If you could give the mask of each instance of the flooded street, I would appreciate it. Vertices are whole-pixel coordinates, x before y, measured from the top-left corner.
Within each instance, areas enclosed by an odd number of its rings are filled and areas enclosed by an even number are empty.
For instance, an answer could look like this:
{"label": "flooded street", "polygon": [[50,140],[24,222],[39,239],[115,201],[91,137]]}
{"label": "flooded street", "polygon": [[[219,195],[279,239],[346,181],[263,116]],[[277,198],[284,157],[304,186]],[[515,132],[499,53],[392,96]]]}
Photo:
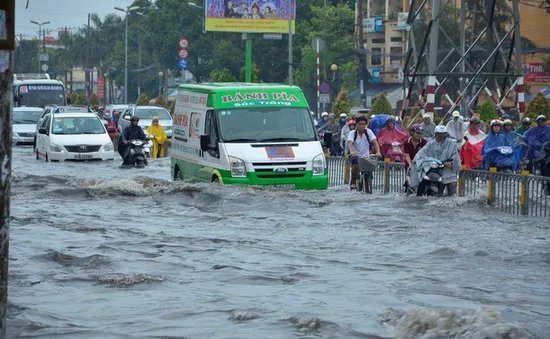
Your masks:
{"label": "flooded street", "polygon": [[120,161],[100,163],[46,163],[33,157],[32,148],[16,147],[14,153],[12,192],[8,332],[10,338],[347,338],[445,339],[548,338],[550,331],[550,232],[548,219],[507,215],[487,207],[481,199],[422,199],[354,193],[345,188],[332,188],[324,192],[287,192],[208,184],[190,185],[170,181],[170,158],[152,161],[146,169],[119,170]]}

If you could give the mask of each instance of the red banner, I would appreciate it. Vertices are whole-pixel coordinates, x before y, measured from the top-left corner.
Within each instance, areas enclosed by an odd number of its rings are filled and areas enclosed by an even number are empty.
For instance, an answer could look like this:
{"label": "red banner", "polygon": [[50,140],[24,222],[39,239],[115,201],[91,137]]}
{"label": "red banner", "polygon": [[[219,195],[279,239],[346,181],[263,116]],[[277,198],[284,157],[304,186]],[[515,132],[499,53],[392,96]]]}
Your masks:
{"label": "red banner", "polygon": [[550,85],[550,71],[543,68],[542,63],[528,63],[524,64],[523,63],[524,81],[526,84],[535,85]]}
{"label": "red banner", "polygon": [[104,97],[104,79],[103,77],[99,77],[97,80],[97,94],[98,99],[103,99]]}

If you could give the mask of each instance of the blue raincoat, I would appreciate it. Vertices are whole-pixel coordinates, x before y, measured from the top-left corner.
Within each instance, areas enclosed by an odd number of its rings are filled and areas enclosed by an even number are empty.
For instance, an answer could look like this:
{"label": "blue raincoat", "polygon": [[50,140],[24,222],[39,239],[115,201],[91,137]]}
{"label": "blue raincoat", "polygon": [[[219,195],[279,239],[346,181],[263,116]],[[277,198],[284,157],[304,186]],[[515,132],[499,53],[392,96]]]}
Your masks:
{"label": "blue raincoat", "polygon": [[[385,114],[379,114],[381,115],[376,115],[371,121],[369,128],[371,129],[375,136],[378,136],[379,132],[385,127],[386,127],[386,121],[388,118],[392,116],[393,115]],[[395,123],[395,128],[399,130],[404,130],[403,125],[402,127],[399,123]]]}
{"label": "blue raincoat", "polygon": [[528,144],[528,149],[525,156],[526,161],[527,160],[539,158],[542,147],[546,142],[550,141],[550,126],[547,125],[543,127],[536,126],[531,128],[526,132],[525,132],[524,136]]}
{"label": "blue raincoat", "polygon": [[[498,167],[511,167],[515,170],[517,169],[525,143],[524,138],[519,134],[513,131],[509,132],[501,132],[496,135],[492,130],[486,138],[482,150],[483,158],[481,168],[484,170],[488,170],[490,163]],[[498,147],[507,146],[512,148],[513,152],[510,154],[502,154]]]}

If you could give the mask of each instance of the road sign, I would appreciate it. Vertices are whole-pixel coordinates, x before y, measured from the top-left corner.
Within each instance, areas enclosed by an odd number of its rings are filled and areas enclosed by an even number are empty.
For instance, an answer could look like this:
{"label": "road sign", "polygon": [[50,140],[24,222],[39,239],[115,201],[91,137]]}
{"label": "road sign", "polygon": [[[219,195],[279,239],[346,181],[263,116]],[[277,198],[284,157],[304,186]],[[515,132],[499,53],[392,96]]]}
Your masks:
{"label": "road sign", "polygon": [[185,48],[185,49],[189,47],[189,43],[188,39],[184,38],[181,38],[179,41],[179,47],[183,49]]}
{"label": "road sign", "polygon": [[320,103],[326,104],[330,104],[330,94],[320,94]]}
{"label": "road sign", "polygon": [[267,40],[282,40],[282,34],[272,33],[265,33],[264,35],[264,39]]}
{"label": "road sign", "polygon": [[311,46],[314,52],[315,51],[317,50],[317,41],[319,41],[319,51],[322,51],[324,48],[324,41],[320,38],[313,38]]}
{"label": "road sign", "polygon": [[321,83],[320,87],[320,91],[323,95],[324,94],[330,93],[330,87],[329,83],[325,82],[324,82],[322,83]]}
{"label": "road sign", "polygon": [[49,55],[46,53],[42,53],[44,54],[39,54],[39,60],[41,61],[45,61],[45,62],[49,61]]}
{"label": "road sign", "polygon": [[182,69],[185,69],[189,67],[189,63],[188,59],[182,58],[180,59],[179,59],[178,63],[178,67]]}
{"label": "road sign", "polygon": [[178,54],[179,58],[182,59],[186,59],[189,55],[189,53],[187,49],[180,49],[179,53]]}
{"label": "road sign", "polygon": [[42,64],[41,68],[43,72],[47,72],[49,68],[50,67],[46,64]]}

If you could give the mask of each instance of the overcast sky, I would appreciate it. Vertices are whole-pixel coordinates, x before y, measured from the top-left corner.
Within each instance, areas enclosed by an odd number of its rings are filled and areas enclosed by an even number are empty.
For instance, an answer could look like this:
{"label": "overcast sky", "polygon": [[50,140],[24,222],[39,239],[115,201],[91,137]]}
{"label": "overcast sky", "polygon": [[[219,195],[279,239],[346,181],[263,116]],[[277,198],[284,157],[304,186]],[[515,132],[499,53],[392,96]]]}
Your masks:
{"label": "overcast sky", "polygon": [[55,31],[48,34],[57,38],[57,33],[58,29],[66,26],[74,28],[80,27],[87,24],[87,17],[88,13],[96,13],[103,18],[107,13],[116,12],[113,8],[115,6],[125,7],[131,4],[133,0],[31,0],[28,9],[25,9],[27,0],[16,0],[16,16],[15,20],[16,28],[16,34],[25,34],[24,39],[35,38],[38,36],[38,26],[29,22],[32,20],[38,22],[43,22],[50,21],[50,24],[43,26],[43,29],[50,29]]}

